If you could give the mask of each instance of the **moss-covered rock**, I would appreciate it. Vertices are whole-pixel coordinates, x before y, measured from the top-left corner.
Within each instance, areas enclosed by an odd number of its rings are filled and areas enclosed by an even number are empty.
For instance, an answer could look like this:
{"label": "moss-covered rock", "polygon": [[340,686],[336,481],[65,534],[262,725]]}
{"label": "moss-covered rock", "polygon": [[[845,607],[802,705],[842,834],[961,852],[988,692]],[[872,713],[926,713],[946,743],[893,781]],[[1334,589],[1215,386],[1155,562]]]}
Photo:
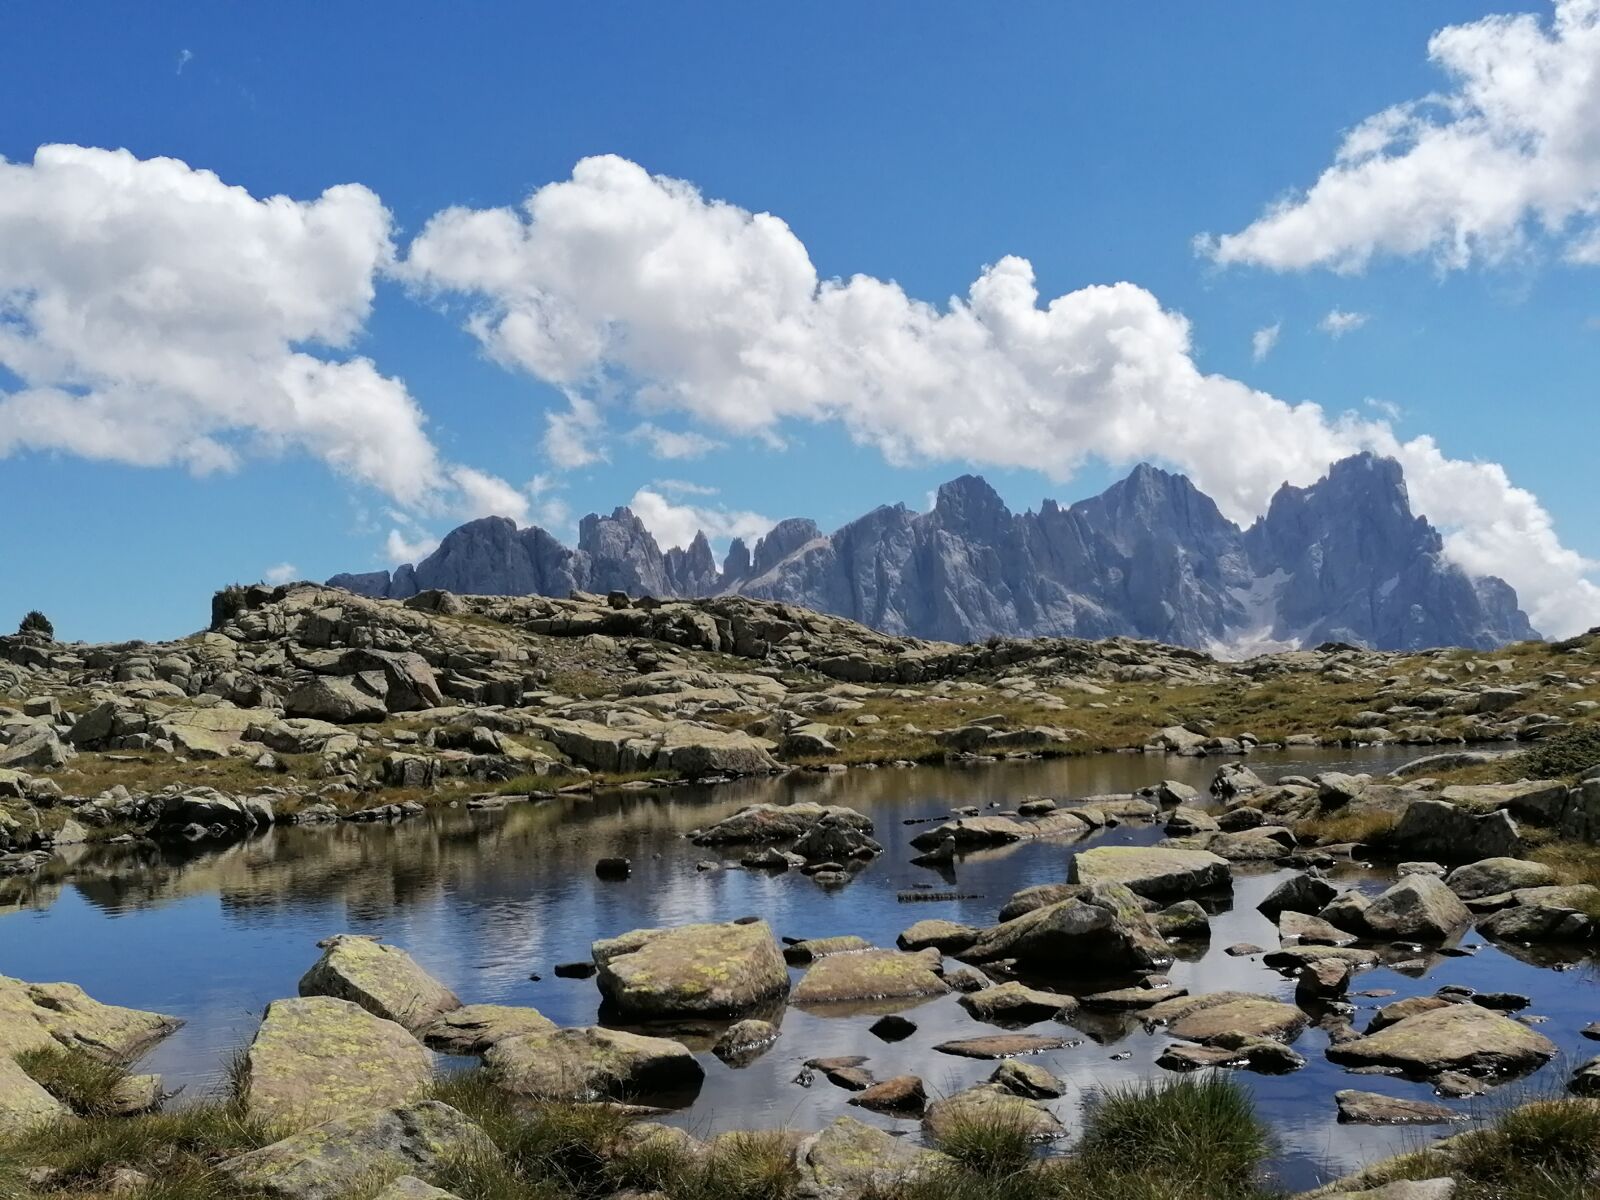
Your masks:
{"label": "moss-covered rock", "polygon": [[450,1160],[494,1153],[492,1144],[477,1126],[456,1109],[434,1100],[407,1106],[381,1107],[342,1119],[321,1123],[263,1148],[221,1163],[217,1170],[235,1185],[274,1200],[343,1200],[378,1178],[407,1174],[424,1179]]}
{"label": "moss-covered rock", "polygon": [[520,1035],[497,1043],[484,1057],[500,1086],[516,1094],[545,1099],[589,1100],[608,1099],[661,1098],[698,1091],[705,1072],[687,1048],[677,1041],[597,1027],[583,1027]]}
{"label": "moss-covered rock", "polygon": [[397,1023],[419,1035],[446,1013],[461,1007],[461,1001],[446,987],[420,967],[402,948],[382,944],[370,936],[338,935],[321,943],[324,953],[299,982],[298,989],[300,996],[329,996],[355,1003],[374,1015]]}
{"label": "moss-covered rock", "polygon": [[1474,1004],[1453,1004],[1408,1016],[1367,1036],[1328,1046],[1327,1055],[1331,1061],[1353,1067],[1391,1067],[1416,1076],[1432,1076],[1448,1070],[1476,1076],[1517,1077],[1541,1066],[1555,1055],[1558,1049],[1548,1038],[1519,1022]]}
{"label": "moss-covered rock", "polygon": [[823,1005],[894,999],[913,999],[944,994],[949,989],[936,972],[941,957],[935,949],[911,953],[889,950],[874,949],[828,956],[811,966],[795,990],[793,1000],[798,1005]]}
{"label": "moss-covered rock", "polygon": [[424,1030],[421,1035],[426,1045],[440,1052],[457,1055],[482,1054],[494,1045],[509,1037],[552,1030],[556,1024],[532,1007],[478,1004],[460,1007],[442,1015]]}
{"label": "moss-covered rock", "polygon": [[827,1127],[802,1141],[796,1151],[795,1159],[799,1177],[795,1195],[803,1200],[847,1200],[869,1194],[885,1193],[948,1161],[944,1155],[921,1148],[850,1117],[839,1117]]}
{"label": "moss-covered rock", "polygon": [[764,921],[747,924],[696,924],[664,929],[643,929],[592,944],[601,993],[622,1015],[645,1019],[684,1016],[738,1016],[784,995],[789,990],[789,973],[769,927]]}
{"label": "moss-covered rock", "polygon": [[1228,860],[1207,851],[1135,846],[1103,846],[1079,852],[1073,859],[1072,880],[1086,884],[1119,883],[1138,895],[1164,898],[1231,887],[1232,871]]}
{"label": "moss-covered rock", "polygon": [[70,1117],[68,1109],[22,1070],[13,1059],[0,1054],[0,1139],[12,1137],[44,1124]]}

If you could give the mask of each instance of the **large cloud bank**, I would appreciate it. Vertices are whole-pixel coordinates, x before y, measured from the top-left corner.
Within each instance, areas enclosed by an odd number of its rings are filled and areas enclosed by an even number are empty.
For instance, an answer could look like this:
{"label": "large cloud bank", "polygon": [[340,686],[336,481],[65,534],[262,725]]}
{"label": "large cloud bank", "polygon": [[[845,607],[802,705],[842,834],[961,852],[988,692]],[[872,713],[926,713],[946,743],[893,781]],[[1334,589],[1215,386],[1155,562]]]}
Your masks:
{"label": "large cloud bank", "polygon": [[1496,465],[1448,460],[1428,437],[1402,442],[1387,423],[1290,403],[1195,365],[1188,321],[1130,282],[1088,287],[1042,301],[1028,261],[1010,256],[983,270],[966,294],[940,306],[910,297],[895,283],[872,277],[820,280],[803,243],[782,220],[705,197],[685,181],[656,176],[619,157],[581,160],[570,179],[538,188],[520,208],[448,209],[429,221],[398,269],[422,289],[466,295],[474,308],[468,326],[496,360],[566,390],[572,409],[551,416],[547,447],[558,461],[582,464],[602,453],[607,408],[623,405],[655,419],[670,414],[718,434],[779,438],[787,421],[837,421],[892,462],[949,461],[1033,468],[1061,481],[1091,455],[1119,465],[1150,457],[1177,464],[1237,520],[1259,515],[1281,482],[1312,482],[1337,458],[1367,447],[1402,459],[1419,509],[1448,529],[1449,550],[1469,570],[1501,574],[1517,586],[1540,627],[1561,633],[1600,619],[1600,590],[1583,575],[1590,565],[1559,543],[1547,512]]}

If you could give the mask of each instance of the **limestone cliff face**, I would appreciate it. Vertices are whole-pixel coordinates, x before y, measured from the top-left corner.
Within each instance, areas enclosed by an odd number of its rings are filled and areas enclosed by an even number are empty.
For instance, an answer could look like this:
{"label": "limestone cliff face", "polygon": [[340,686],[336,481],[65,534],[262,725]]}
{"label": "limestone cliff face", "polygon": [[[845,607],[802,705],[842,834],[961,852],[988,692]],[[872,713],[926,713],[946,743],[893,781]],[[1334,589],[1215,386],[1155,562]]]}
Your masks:
{"label": "limestone cliff face", "polygon": [[1334,464],[1326,478],[1306,488],[1282,487],[1265,515],[1246,531],[1233,524],[1187,478],[1143,464],[1102,494],[1064,508],[1049,500],[1036,512],[1013,514],[984,479],[969,474],[945,484],[929,513],[883,506],[827,535],[808,519],[783,520],[752,548],[735,539],[719,571],[705,535],[663,553],[638,518],[626,508],[584,518],[576,551],[537,528],[519,530],[505,518],[484,518],[455,529],[426,560],[396,571],[336,576],[328,582],[370,596],[404,597],[432,587],[470,594],[565,594],[573,589],[671,596],[738,594],[787,602],[850,618],[886,632],[963,642],[998,634],[1097,637],[1125,634],[1214,650],[1346,641],[1390,650],[1453,644],[1484,648],[1535,635],[1510,586],[1493,577],[1474,578],[1444,559],[1439,532],[1411,511],[1401,468],[1394,461],[1363,454]]}

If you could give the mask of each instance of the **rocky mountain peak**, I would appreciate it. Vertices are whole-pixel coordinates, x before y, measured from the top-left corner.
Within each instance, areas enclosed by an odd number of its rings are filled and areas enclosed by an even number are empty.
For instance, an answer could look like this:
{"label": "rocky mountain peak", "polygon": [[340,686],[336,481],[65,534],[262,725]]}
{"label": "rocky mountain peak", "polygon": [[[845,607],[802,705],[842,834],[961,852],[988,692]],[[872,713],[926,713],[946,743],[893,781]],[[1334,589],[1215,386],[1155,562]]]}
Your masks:
{"label": "rocky mountain peak", "polygon": [[1066,507],[1046,500],[1037,512],[1014,513],[982,477],[967,474],[942,485],[930,512],[883,505],[826,536],[812,519],[790,517],[750,547],[735,538],[720,570],[703,532],[686,547],[662,551],[640,519],[626,507],[582,518],[575,552],[540,528],[519,530],[505,518],[483,518],[454,530],[426,560],[394,571],[337,576],[329,582],[366,595],[404,598],[431,587],[471,594],[566,594],[573,589],[687,597],[734,593],[790,603],[855,620],[887,632],[963,642],[999,635],[1135,636],[1226,652],[1343,641],[1392,650],[1456,644],[1482,648],[1535,636],[1509,585],[1495,578],[1473,578],[1445,558],[1439,533],[1410,507],[1402,468],[1396,461],[1365,453],[1335,463],[1316,484],[1280,487],[1265,515],[1244,532],[1186,477],[1143,462],[1102,493]]}

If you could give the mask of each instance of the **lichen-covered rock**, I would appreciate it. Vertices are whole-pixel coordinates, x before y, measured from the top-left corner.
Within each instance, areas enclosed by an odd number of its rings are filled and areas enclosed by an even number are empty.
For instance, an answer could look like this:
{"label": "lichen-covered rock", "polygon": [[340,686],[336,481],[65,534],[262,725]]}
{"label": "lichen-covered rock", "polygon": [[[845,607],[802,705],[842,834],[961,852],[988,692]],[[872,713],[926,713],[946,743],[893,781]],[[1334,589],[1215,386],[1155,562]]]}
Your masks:
{"label": "lichen-covered rock", "polygon": [[35,984],[0,976],[0,1056],[13,1055],[23,1050],[43,1048],[55,1043],[87,1052],[110,1062],[128,1062],[181,1026],[182,1020],[160,1014],[105,1004],[91,998],[79,986],[68,983]]}
{"label": "lichen-covered rock", "polygon": [[979,1020],[995,1024],[1010,1025],[1030,1024],[1068,1014],[1076,1010],[1078,1003],[1074,997],[1034,989],[1013,981],[960,997],[959,1004]]}
{"label": "lichen-covered rock", "polygon": [[896,944],[900,949],[913,952],[931,948],[944,953],[955,953],[968,948],[977,940],[980,931],[975,927],[940,919],[926,919],[915,923],[898,935]]}
{"label": "lichen-covered rock", "polygon": [[516,1094],[543,1099],[583,1100],[648,1098],[695,1092],[703,1081],[704,1070],[687,1048],[677,1041],[598,1027],[581,1027],[520,1035],[499,1042],[485,1054],[485,1063],[501,1087]]}
{"label": "lichen-covered rock", "polygon": [[446,1013],[461,1007],[461,1001],[447,988],[419,966],[404,950],[359,935],[338,935],[321,943],[325,952],[299,982],[298,989],[300,996],[329,996],[353,1002],[377,1016],[397,1023],[419,1035]]}
{"label": "lichen-covered rock", "polygon": [[1463,1115],[1445,1106],[1433,1103],[1344,1088],[1334,1094],[1339,1122],[1344,1123],[1385,1125],[1433,1125],[1453,1122],[1463,1119]]}
{"label": "lichen-covered rock", "polygon": [[373,1198],[376,1200],[461,1200],[456,1195],[435,1187],[412,1175],[405,1175],[393,1181]]}
{"label": "lichen-covered rock", "polygon": [[802,1200],[853,1200],[867,1194],[885,1194],[948,1161],[945,1155],[915,1146],[884,1131],[843,1115],[819,1132],[804,1139],[795,1150],[795,1162],[799,1177],[794,1194]]}
{"label": "lichen-covered rock", "polygon": [[1231,1035],[1267,1037],[1290,1043],[1309,1023],[1309,1017],[1297,1007],[1267,997],[1246,993],[1224,992],[1200,996],[1178,997],[1145,1010],[1144,1020],[1154,1023],[1167,1023],[1173,1036],[1204,1044],[1218,1044]]}
{"label": "lichen-covered rock", "polygon": [[733,1024],[719,1036],[712,1049],[719,1059],[733,1066],[743,1066],[753,1061],[774,1044],[779,1036],[779,1028],[768,1021],[748,1017]]}
{"label": "lichen-covered rock", "polygon": [[452,1160],[493,1153],[493,1144],[472,1121],[455,1109],[435,1100],[408,1106],[380,1107],[311,1127],[258,1150],[224,1161],[216,1169],[236,1186],[275,1200],[344,1200],[377,1176],[398,1172],[425,1177]]}
{"label": "lichen-covered rock", "polygon": [[700,924],[637,931],[593,943],[592,954],[598,969],[597,981],[603,996],[623,1015],[646,1019],[682,1016],[732,1016],[744,1013],[785,995],[789,987],[788,969],[766,922],[746,924]]}
{"label": "lichen-covered rock", "polygon": [[367,1110],[409,1104],[424,1097],[432,1084],[432,1057],[414,1037],[400,1025],[375,1016],[351,1002],[330,997],[307,997],[271,1002],[248,1051],[241,1096],[248,1114],[283,1128],[300,1129],[322,1122],[349,1117]]}
{"label": "lichen-covered rock", "polygon": [[916,999],[944,994],[949,989],[936,972],[941,957],[935,949],[913,953],[875,949],[827,956],[811,966],[795,989],[793,1000],[796,1005],[821,1005],[897,999]]}
{"label": "lichen-covered rock", "polygon": [[1172,952],[1140,906],[1135,896],[1121,884],[1103,883],[1092,886],[1078,898],[1048,905],[983,931],[978,941],[958,956],[977,962],[1014,958],[1026,968],[1050,975],[1100,971],[1111,973],[1156,969],[1172,961]]}
{"label": "lichen-covered rock", "polygon": [[10,1138],[47,1123],[69,1118],[71,1114],[65,1106],[25,1073],[12,1058],[0,1053],[0,1139]]}
{"label": "lichen-covered rock", "polygon": [[1207,851],[1133,846],[1103,846],[1079,852],[1072,862],[1072,881],[1092,885],[1099,883],[1119,883],[1138,895],[1161,898],[1231,887],[1232,871],[1228,861]]}
{"label": "lichen-covered rock", "polygon": [[1447,885],[1461,900],[1468,901],[1515,891],[1523,888],[1547,886],[1556,882],[1556,874],[1552,868],[1531,860],[1508,857],[1484,859],[1458,867],[1447,876]]}
{"label": "lichen-covered rock", "polygon": [[967,1089],[929,1105],[924,1118],[924,1127],[935,1141],[949,1139],[967,1128],[1014,1124],[1035,1141],[1046,1142],[1057,1139],[1066,1132],[1062,1123],[1042,1104],[1019,1096],[1000,1085],[991,1083]]}
{"label": "lichen-covered rock", "polygon": [[1414,874],[1405,876],[1375,899],[1365,910],[1364,917],[1368,929],[1377,935],[1396,939],[1434,941],[1443,940],[1465,928],[1471,921],[1471,914],[1455,893],[1439,878],[1429,875]]}
{"label": "lichen-covered rock", "polygon": [[1408,1074],[1426,1077],[1449,1071],[1475,1076],[1517,1077],[1540,1066],[1554,1056],[1558,1048],[1545,1036],[1519,1022],[1474,1004],[1452,1004],[1412,1015],[1366,1036],[1330,1046],[1326,1052],[1331,1061],[1351,1067],[1376,1066],[1396,1068]]}
{"label": "lichen-covered rock", "polygon": [[555,1024],[532,1007],[479,1004],[459,1007],[441,1016],[420,1033],[426,1045],[441,1052],[456,1055],[482,1054],[494,1045],[507,1038],[527,1033],[544,1032],[555,1028]]}

